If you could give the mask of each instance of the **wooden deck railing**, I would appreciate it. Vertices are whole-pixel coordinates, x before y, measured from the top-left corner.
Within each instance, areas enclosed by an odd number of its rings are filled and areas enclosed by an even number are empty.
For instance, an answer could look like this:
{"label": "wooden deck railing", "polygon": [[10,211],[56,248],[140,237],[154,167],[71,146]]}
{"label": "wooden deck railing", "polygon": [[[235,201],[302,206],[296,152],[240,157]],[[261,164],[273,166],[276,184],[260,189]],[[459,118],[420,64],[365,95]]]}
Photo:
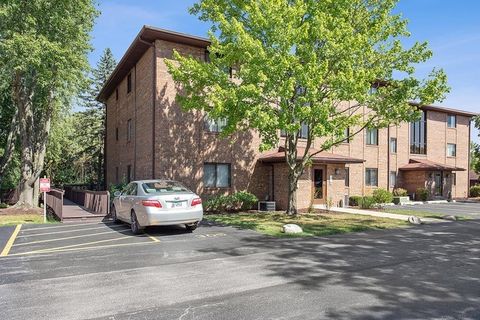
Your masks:
{"label": "wooden deck railing", "polygon": [[108,191],[99,191],[81,190],[77,190],[73,187],[65,186],[65,198],[66,198],[75,203],[82,206],[93,213],[98,214],[103,214],[107,215],[109,213],[110,203],[110,195]]}
{"label": "wooden deck railing", "polygon": [[64,190],[56,189],[52,188],[50,192],[47,193],[46,198],[46,205],[51,208],[57,217],[61,220],[62,220],[63,214],[63,204]]}

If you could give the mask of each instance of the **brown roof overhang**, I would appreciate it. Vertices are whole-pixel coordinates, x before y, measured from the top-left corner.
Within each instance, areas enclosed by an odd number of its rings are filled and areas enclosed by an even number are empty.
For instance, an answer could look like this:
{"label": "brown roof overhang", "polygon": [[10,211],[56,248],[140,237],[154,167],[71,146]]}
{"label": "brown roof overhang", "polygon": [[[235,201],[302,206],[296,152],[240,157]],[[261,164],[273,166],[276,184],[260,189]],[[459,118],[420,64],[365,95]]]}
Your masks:
{"label": "brown roof overhang", "polygon": [[419,107],[420,109],[425,110],[429,110],[434,111],[451,114],[459,115],[469,117],[474,117],[480,114],[477,113],[455,109],[440,106],[428,105],[422,105],[416,102],[410,102],[410,105]]}
{"label": "brown roof overhang", "polygon": [[429,160],[423,159],[410,159],[409,164],[403,166],[399,168],[399,170],[404,171],[466,171],[466,169],[444,164],[437,163]]}
{"label": "brown roof overhang", "polygon": [[149,26],[144,26],[134,40],[116,67],[97,97],[97,101],[105,102],[119,84],[128,74],[145,52],[151,47],[155,40],[163,40],[192,46],[202,48],[207,48],[210,44],[209,39],[185,34]]}
{"label": "brown roof overhang", "polygon": [[[366,161],[362,159],[348,157],[327,152],[321,152],[316,154],[312,158],[312,162],[320,164],[321,163],[341,164],[354,163],[362,163]],[[285,162],[285,155],[284,148],[280,147],[278,150],[270,151],[263,154],[259,157],[259,161],[267,163],[276,163]],[[305,153],[305,148],[297,148],[297,160],[301,160],[301,159]],[[307,154],[313,154],[319,151],[311,148]]]}

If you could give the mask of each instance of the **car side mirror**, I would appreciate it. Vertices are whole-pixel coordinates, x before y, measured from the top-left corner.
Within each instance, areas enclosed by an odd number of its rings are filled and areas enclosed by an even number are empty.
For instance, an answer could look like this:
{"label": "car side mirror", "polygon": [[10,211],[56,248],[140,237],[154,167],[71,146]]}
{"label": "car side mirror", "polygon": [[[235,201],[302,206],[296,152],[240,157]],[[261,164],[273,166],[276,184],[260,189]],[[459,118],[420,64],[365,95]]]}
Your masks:
{"label": "car side mirror", "polygon": [[115,197],[118,197],[122,195],[123,194],[119,191],[115,191],[114,194]]}

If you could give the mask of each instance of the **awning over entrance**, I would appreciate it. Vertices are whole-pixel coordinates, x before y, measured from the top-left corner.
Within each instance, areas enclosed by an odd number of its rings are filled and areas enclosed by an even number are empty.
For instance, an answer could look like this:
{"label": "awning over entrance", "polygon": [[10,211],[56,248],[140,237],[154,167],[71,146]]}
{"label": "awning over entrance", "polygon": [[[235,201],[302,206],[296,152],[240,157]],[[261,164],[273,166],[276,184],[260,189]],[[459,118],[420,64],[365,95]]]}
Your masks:
{"label": "awning over entrance", "polygon": [[406,171],[465,171],[466,169],[444,164],[437,163],[429,160],[423,159],[410,159],[409,164],[403,166],[399,168],[399,170]]}
{"label": "awning over entrance", "polygon": [[[330,163],[335,164],[358,163],[362,163],[366,160],[356,158],[352,158],[347,156],[339,155],[327,152],[321,152],[314,155],[312,159],[313,163]],[[277,149],[279,150],[270,151],[263,153],[258,159],[263,162],[276,163],[285,161],[285,150],[283,146]],[[300,160],[303,156],[305,152],[305,148],[297,148],[297,159]],[[319,151],[315,149],[310,149],[308,154],[313,154]]]}

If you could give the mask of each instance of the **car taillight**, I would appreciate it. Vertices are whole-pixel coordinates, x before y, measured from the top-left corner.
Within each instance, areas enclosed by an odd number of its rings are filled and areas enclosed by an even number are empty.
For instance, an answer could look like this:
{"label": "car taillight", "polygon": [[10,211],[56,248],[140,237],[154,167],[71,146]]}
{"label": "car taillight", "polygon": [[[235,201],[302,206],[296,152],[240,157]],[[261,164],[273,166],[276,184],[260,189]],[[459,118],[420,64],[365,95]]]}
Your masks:
{"label": "car taillight", "polygon": [[202,202],[201,198],[194,198],[191,203],[191,206],[195,206],[201,204]]}
{"label": "car taillight", "polygon": [[142,202],[143,206],[147,207],[151,207],[162,208],[162,206],[160,202],[156,200],[143,200]]}

